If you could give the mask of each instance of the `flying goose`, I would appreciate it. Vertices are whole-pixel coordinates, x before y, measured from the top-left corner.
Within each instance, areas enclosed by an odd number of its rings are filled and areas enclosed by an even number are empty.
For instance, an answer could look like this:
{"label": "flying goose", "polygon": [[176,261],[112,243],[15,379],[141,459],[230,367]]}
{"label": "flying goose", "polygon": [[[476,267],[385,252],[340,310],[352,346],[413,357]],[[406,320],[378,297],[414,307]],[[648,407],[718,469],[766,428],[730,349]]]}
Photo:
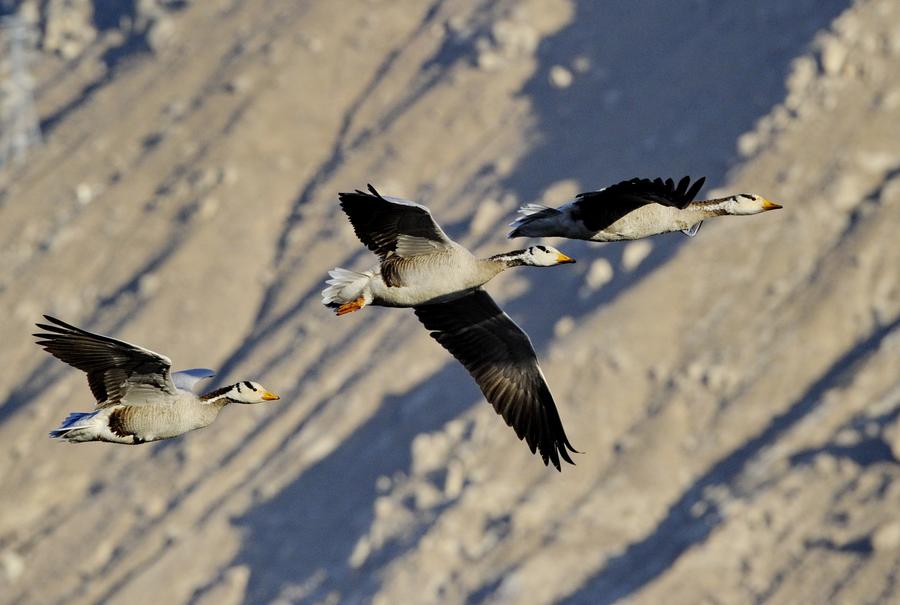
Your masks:
{"label": "flying goose", "polygon": [[43,316],[50,324],[35,324],[44,332],[35,334],[37,344],[62,361],[86,373],[90,388],[97,402],[95,412],[72,412],[50,436],[73,442],[100,441],[124,444],[137,444],[175,437],[211,424],[225,405],[232,402],[249,404],[280,399],[256,382],[244,381],[200,395],[193,390],[197,383],[215,375],[212,370],[198,368],[170,373],[171,359],[136,345],[83,330],[48,315]]}
{"label": "flying goose", "polygon": [[690,237],[695,236],[705,218],[723,215],[750,215],[783,207],[759,195],[743,193],[723,198],[693,201],[705,181],[703,176],[690,186],[690,177],[684,176],[676,186],[672,180],[635,178],[615,184],[600,190],[578,194],[575,199],[558,208],[552,208],[538,204],[527,204],[519,209],[520,217],[509,225],[515,228],[508,234],[508,238],[554,236],[602,242],[638,239],[666,232],[681,231]]}
{"label": "flying goose", "polygon": [[527,444],[532,452],[538,451],[546,465],[550,461],[559,471],[561,459],[574,465],[568,451],[576,451],[569,442],[529,337],[497,305],[481,286],[505,269],[522,265],[544,267],[576,262],[551,246],[537,246],[480,259],[446,235],[426,207],[410,201],[381,195],[369,184],[369,192],[339,193],[340,203],[360,240],[380,258],[380,264],[362,273],[339,268],[333,270],[322,294],[323,303],[341,315],[358,310],[367,305],[411,307],[432,337],[465,366],[493,407]]}

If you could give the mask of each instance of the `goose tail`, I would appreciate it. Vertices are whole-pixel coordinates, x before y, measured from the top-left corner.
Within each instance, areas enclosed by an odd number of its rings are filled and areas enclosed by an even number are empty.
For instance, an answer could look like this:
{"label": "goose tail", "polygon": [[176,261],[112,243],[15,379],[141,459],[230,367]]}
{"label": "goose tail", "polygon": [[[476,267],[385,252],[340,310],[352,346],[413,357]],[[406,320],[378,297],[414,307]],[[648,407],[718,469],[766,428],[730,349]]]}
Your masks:
{"label": "goose tail", "polygon": [[541,223],[548,219],[554,218],[561,214],[560,210],[540,204],[530,203],[519,208],[518,213],[521,215],[513,221],[510,225],[514,229],[507,234],[507,238],[526,237],[538,237],[552,234],[547,231]]}
{"label": "goose tail", "polygon": [[372,276],[370,273],[362,273],[338,267],[328,272],[331,279],[326,281],[327,287],[321,292],[323,305],[335,309],[338,314],[343,314],[352,310],[357,310],[366,304],[370,303],[372,299],[370,284]]}
{"label": "goose tail", "polygon": [[102,427],[98,426],[102,422],[97,416],[99,412],[71,412],[57,429],[49,432],[49,437],[63,439],[72,442],[92,441],[98,438]]}

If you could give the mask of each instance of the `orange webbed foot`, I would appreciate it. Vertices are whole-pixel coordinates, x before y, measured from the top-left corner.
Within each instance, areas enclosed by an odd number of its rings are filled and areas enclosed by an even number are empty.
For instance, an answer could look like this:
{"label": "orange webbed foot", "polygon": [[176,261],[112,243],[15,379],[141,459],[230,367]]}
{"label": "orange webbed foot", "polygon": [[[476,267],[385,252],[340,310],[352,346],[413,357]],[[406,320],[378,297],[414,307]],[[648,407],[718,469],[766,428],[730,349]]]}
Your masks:
{"label": "orange webbed foot", "polygon": [[364,307],[366,303],[364,297],[360,297],[353,301],[344,304],[340,306],[336,309],[336,315],[341,316],[358,310]]}

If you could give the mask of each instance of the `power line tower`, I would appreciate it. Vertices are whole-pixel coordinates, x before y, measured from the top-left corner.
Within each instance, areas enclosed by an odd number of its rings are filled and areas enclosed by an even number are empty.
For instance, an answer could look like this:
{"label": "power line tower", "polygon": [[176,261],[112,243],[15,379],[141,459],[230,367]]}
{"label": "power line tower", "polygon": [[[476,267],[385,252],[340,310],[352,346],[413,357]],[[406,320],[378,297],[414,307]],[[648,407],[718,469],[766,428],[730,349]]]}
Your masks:
{"label": "power line tower", "polygon": [[23,22],[16,16],[0,18],[0,172],[7,166],[23,161],[29,150],[42,142],[39,123],[33,100],[33,82],[28,69],[30,50],[35,47],[36,33],[33,28]]}

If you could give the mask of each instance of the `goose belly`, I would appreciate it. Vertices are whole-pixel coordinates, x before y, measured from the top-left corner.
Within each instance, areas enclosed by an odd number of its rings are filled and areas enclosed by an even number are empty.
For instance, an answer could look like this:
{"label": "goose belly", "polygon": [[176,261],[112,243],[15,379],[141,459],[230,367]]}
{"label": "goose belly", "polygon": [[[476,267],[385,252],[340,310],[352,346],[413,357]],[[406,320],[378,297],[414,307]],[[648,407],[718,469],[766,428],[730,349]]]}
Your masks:
{"label": "goose belly", "polygon": [[457,258],[457,263],[438,262],[415,264],[405,268],[399,275],[400,286],[388,286],[384,282],[379,272],[372,281],[373,304],[382,306],[409,307],[425,303],[441,297],[472,289],[485,283],[490,277],[479,271],[476,263]]}
{"label": "goose belly", "polygon": [[129,435],[133,436],[135,442],[147,442],[171,438],[208,425],[214,420],[219,411],[216,407],[185,404],[172,404],[126,406],[110,414],[108,427],[111,433],[121,438]]}
{"label": "goose belly", "polygon": [[602,230],[594,234],[590,239],[594,241],[613,241],[638,239],[657,234],[687,229],[697,222],[691,214],[677,208],[653,204],[648,204],[629,213]]}

